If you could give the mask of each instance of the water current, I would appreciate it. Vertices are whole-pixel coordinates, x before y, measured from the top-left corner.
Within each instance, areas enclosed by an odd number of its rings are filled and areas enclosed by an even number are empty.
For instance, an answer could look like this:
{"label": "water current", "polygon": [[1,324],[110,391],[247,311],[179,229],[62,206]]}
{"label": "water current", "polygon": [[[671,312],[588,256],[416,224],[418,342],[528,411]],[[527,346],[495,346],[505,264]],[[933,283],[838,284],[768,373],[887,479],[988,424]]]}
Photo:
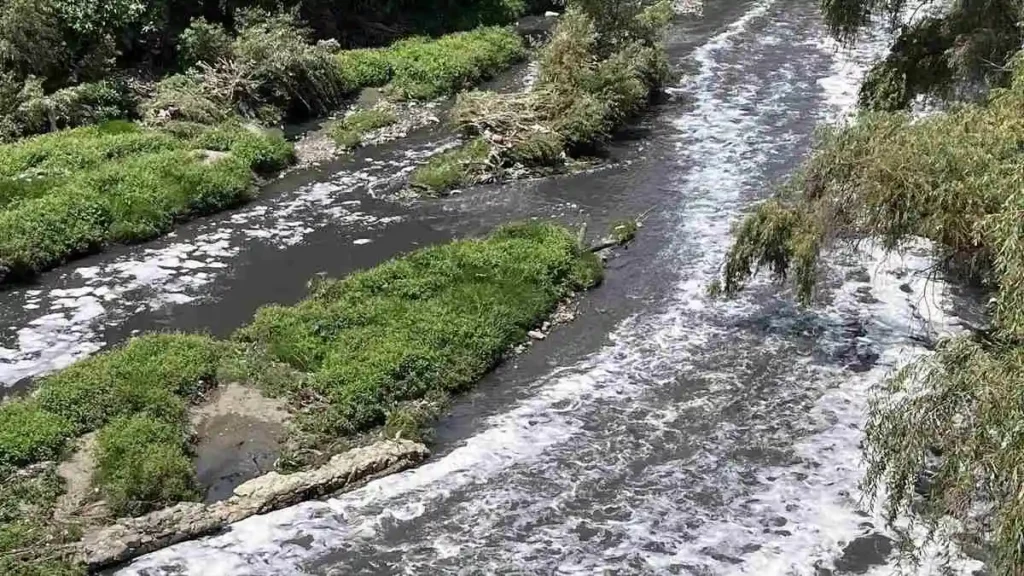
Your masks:
{"label": "water current", "polygon": [[[608,282],[585,302],[584,317],[532,351],[517,365],[503,367],[441,423],[434,457],[424,465],[325,502],[311,502],[241,522],[225,533],[151,554],[120,570],[120,574],[807,574],[890,573],[895,560],[892,536],[857,487],[863,471],[859,449],[870,391],[895,367],[926,350],[936,336],[959,328],[948,286],[923,274],[929,263],[923,246],[898,257],[871,250],[832,254],[830,277],[816,306],[801,310],[776,286],[758,282],[733,302],[708,299],[706,286],[717,275],[736,220],[798,164],[810,147],[818,123],[839,120],[852,108],[863,71],[885,50],[884,37],[869,38],[854,50],[841,50],[828,40],[813,0],[717,1],[673,28],[668,50],[683,76],[670,98],[639,126],[632,152],[643,158],[615,170],[533,185],[528,194],[550,193],[541,215],[571,213],[585,197],[613,189],[598,203],[604,214],[641,204],[652,208],[636,250],[612,262]],[[325,218],[361,220],[380,237],[400,233],[404,215],[366,215],[359,207],[369,200],[338,195],[342,182],[357,176],[329,174],[269,208],[263,204],[238,214],[248,225],[182,247],[172,238],[150,267],[127,263],[129,255],[71,273],[83,286],[24,296],[30,306],[45,297],[48,316],[27,325],[6,353],[1,376],[9,384],[99,348],[97,339],[46,328],[49,321],[97,332],[87,315],[111,315],[102,282],[88,284],[88,277],[160,281],[160,294],[190,299],[187,282],[201,282],[233,247],[231,234],[299,243],[316,227],[281,223],[304,209]],[[967,574],[976,566],[964,561],[951,569]],[[51,309],[61,297],[74,313]],[[383,162],[378,171],[400,170]],[[920,573],[938,572],[926,562]]]}

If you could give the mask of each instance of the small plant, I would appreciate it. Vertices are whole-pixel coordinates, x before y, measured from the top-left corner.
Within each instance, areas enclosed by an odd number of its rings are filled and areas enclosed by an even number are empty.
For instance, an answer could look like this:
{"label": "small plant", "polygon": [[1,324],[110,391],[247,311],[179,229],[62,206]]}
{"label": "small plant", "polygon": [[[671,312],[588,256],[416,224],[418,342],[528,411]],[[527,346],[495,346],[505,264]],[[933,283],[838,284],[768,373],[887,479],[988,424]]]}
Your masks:
{"label": "small plant", "polygon": [[629,219],[614,223],[611,228],[611,237],[618,245],[624,245],[634,240],[639,229],[639,225],[636,219]]}

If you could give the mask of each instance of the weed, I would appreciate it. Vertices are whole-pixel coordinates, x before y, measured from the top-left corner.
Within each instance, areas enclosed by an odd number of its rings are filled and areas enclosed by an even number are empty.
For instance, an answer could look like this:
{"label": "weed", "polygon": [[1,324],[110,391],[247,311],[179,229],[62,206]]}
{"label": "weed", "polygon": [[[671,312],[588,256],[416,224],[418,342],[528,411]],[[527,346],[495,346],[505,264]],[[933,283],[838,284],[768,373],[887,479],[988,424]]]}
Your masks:
{"label": "weed", "polygon": [[441,194],[475,183],[478,177],[486,172],[487,164],[490,153],[490,147],[484,139],[476,139],[434,156],[413,171],[410,176],[410,185],[433,194]]}

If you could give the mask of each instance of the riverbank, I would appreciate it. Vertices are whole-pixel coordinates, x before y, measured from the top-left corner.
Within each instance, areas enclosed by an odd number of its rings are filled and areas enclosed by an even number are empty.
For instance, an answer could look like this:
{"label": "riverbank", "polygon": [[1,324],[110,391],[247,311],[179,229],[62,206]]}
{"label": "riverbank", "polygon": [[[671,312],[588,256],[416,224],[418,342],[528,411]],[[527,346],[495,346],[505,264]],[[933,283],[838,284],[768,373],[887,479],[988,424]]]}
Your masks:
{"label": "riverbank", "polygon": [[[59,548],[73,545],[78,529],[90,531],[121,515],[138,515],[197,497],[189,413],[219,384],[242,383],[267,396],[284,398],[293,417],[288,435],[294,456],[286,460],[289,468],[313,469],[348,447],[337,440],[354,439],[380,426],[389,434],[415,433],[432,414],[416,409],[421,398],[437,404],[476,381],[534,329],[538,329],[559,301],[600,281],[600,265],[595,256],[579,246],[573,234],[557,226],[535,224],[505,227],[484,240],[457,242],[422,250],[340,281],[318,281],[308,299],[293,307],[270,306],[260,311],[255,320],[229,341],[219,342],[203,336],[160,334],[141,337],[43,379],[32,396],[6,402],[0,409],[0,460],[9,481],[23,477],[25,485],[45,484],[49,491],[14,488],[4,496],[11,509],[32,505],[40,514],[6,521],[5,558],[18,562],[48,563],[49,547],[38,546],[39,539]],[[67,478],[40,462],[69,457],[72,438],[98,430],[87,469],[94,469],[89,492],[103,500],[101,517],[79,517],[77,511],[98,509],[88,496],[63,517],[59,530],[49,523]]]}
{"label": "riverbank", "polygon": [[[0,283],[27,279],[71,259],[120,243],[140,242],[170,231],[177,223],[238,205],[256,195],[259,175],[268,176],[281,171],[297,160],[292,145],[254,125],[245,124],[231,109],[240,104],[216,99],[196,79],[174,77],[164,81],[166,88],[157,87],[155,98],[145,104],[145,122],[140,124],[117,121],[36,137],[0,146],[0,218],[5,223],[0,241]],[[343,51],[333,57],[340,73],[350,74],[336,98],[347,98],[365,88],[379,87],[393,99],[433,99],[444,97],[504,70],[525,56],[524,40],[510,28],[483,28],[434,40],[405,40],[389,48]],[[363,124],[343,139],[341,151],[359,143],[367,132],[387,124]],[[332,96],[329,105],[308,112],[322,114],[341,104]],[[333,150],[318,155],[321,162],[338,152]]]}

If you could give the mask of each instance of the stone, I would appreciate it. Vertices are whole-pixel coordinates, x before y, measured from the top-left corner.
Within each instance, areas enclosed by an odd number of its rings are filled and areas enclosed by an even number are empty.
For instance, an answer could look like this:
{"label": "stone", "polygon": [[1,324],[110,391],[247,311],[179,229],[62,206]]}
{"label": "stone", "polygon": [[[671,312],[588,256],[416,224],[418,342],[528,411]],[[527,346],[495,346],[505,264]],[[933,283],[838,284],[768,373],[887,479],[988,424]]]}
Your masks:
{"label": "stone", "polygon": [[557,12],[552,11],[548,11],[543,15],[546,17],[550,17],[548,18],[554,17],[558,17],[560,14]]}
{"label": "stone", "polygon": [[191,502],[180,503],[141,517],[119,519],[114,524],[89,533],[78,543],[80,557],[92,571],[131,560],[137,557],[177,543],[216,532],[231,524],[252,516],[273,511],[308,500],[355,489],[374,479],[407,469],[424,461],[430,454],[425,445],[405,440],[388,440],[352,450],[335,456],[325,465],[311,470],[286,475],[272,472],[244,483],[237,487],[229,499],[209,505]]}
{"label": "stone", "polygon": [[544,333],[536,330],[528,331],[528,335],[531,339],[538,340],[543,340],[547,337]]}

